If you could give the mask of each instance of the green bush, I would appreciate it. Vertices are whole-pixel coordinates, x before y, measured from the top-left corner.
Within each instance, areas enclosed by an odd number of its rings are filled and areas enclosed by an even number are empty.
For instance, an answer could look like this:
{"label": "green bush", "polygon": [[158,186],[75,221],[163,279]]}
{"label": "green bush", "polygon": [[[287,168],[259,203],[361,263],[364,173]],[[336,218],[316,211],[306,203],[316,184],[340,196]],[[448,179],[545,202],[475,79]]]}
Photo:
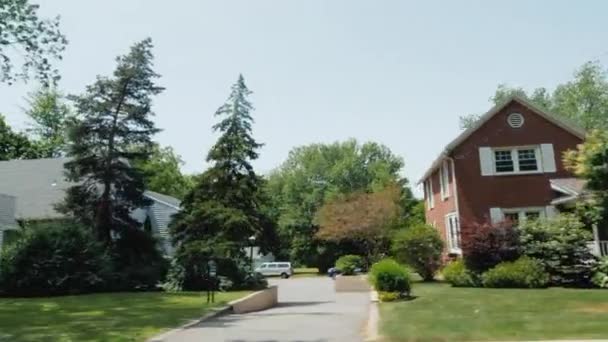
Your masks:
{"label": "green bush", "polygon": [[528,257],[523,257],[513,262],[504,262],[485,272],[482,276],[482,282],[485,287],[496,288],[542,288],[546,287],[549,281],[549,276],[544,267],[539,261]]}
{"label": "green bush", "polygon": [[364,260],[361,256],[355,255],[345,255],[341,257],[336,261],[336,268],[344,275],[353,275],[356,269],[363,269],[365,264]]}
{"label": "green bush", "polygon": [[102,245],[99,244],[89,230],[74,223],[54,222],[29,227],[23,231],[20,237],[8,247],[3,249],[0,258],[0,293],[5,296],[43,296],[85,293],[104,290],[111,272],[111,263]]}
{"label": "green bush", "polygon": [[408,297],[411,290],[411,282],[410,271],[405,267],[401,265],[393,259],[387,258],[380,261],[372,265],[369,275],[370,281],[376,290],[380,292],[396,292]]}
{"label": "green bush", "polygon": [[479,282],[478,278],[474,273],[467,269],[463,260],[456,260],[447,264],[443,269],[441,273],[446,281],[455,287],[475,287],[479,286]]}
{"label": "green bush", "polygon": [[595,269],[595,271],[594,275],[592,279],[594,285],[601,288],[608,288],[608,257],[603,257],[598,263]]}
{"label": "green bush", "polygon": [[441,264],[441,256],[443,249],[443,242],[437,231],[434,227],[427,225],[421,224],[399,232],[394,239],[392,249],[393,253],[398,261],[413,267],[416,272],[426,281],[432,281]]}
{"label": "green bush", "polygon": [[527,221],[519,226],[520,236],[520,242],[523,254],[542,262],[551,277],[551,283],[555,285],[576,286],[590,286],[595,264],[595,258],[586,244],[592,240],[592,235],[577,218],[571,215],[561,215],[551,219]]}

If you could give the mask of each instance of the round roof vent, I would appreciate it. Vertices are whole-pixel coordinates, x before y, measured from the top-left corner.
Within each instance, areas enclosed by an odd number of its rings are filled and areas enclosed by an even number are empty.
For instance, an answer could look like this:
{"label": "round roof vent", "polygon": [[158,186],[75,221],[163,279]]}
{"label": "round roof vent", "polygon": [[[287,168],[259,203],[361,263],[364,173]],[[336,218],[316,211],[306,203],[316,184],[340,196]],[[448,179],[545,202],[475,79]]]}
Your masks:
{"label": "round roof vent", "polygon": [[524,117],[522,114],[518,113],[512,113],[507,117],[507,121],[509,125],[513,128],[519,128],[523,126],[524,122]]}

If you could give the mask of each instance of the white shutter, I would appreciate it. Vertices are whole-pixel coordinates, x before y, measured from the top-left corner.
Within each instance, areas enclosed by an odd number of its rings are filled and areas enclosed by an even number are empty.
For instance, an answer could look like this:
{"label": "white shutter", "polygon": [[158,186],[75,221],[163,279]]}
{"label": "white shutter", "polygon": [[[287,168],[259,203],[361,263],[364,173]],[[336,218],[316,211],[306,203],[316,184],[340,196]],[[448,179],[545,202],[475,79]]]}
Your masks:
{"label": "white shutter", "polygon": [[555,206],[546,206],[545,210],[547,219],[548,218],[551,218],[557,216],[559,212],[558,211]]}
{"label": "white shutter", "polygon": [[499,208],[490,208],[490,215],[491,223],[495,224],[496,223],[502,222],[504,219],[503,213],[501,209]]}
{"label": "white shutter", "polygon": [[553,145],[551,144],[541,144],[541,152],[542,158],[543,172],[556,172],[556,165],[554,152]]}
{"label": "white shutter", "polygon": [[481,173],[482,176],[489,176],[493,175],[493,170],[494,168],[492,154],[492,149],[489,147],[480,147],[479,150],[480,163]]}

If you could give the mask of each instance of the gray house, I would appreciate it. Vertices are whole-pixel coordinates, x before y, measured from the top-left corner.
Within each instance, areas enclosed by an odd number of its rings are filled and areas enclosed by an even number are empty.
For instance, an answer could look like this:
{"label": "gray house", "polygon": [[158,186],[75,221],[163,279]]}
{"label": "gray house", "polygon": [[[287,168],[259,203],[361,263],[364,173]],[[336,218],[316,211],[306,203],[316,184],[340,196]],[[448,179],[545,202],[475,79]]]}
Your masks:
{"label": "gray house", "polygon": [[[62,219],[65,215],[55,210],[56,204],[62,202],[65,196],[65,192],[72,184],[65,179],[64,172],[64,163],[70,159],[64,158],[50,158],[46,159],[0,161],[0,250],[7,231],[19,228],[18,221]],[[148,219],[154,236],[158,238],[165,253],[169,254],[173,252],[169,239],[168,226],[172,215],[180,210],[180,201],[172,197],[147,190],[143,195],[153,201],[150,206],[135,210],[131,215],[143,225]]]}

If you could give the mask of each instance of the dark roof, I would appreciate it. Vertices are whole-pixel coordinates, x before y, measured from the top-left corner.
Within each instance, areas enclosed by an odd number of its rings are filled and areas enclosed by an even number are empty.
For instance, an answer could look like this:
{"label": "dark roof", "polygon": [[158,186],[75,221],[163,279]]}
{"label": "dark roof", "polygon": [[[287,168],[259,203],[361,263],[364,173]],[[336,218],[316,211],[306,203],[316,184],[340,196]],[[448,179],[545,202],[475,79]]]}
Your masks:
{"label": "dark roof", "polygon": [[483,115],[475,122],[473,126],[465,130],[448,144],[427,170],[423,176],[418,182],[419,183],[423,182],[432,172],[440,166],[443,161],[452,151],[469,137],[483,125],[513,101],[517,102],[527,107],[537,114],[556,125],[576,136],[582,139],[585,137],[585,130],[581,128],[566,118],[548,112],[540,108],[529,101],[513,94],[504,102],[495,106]]}

